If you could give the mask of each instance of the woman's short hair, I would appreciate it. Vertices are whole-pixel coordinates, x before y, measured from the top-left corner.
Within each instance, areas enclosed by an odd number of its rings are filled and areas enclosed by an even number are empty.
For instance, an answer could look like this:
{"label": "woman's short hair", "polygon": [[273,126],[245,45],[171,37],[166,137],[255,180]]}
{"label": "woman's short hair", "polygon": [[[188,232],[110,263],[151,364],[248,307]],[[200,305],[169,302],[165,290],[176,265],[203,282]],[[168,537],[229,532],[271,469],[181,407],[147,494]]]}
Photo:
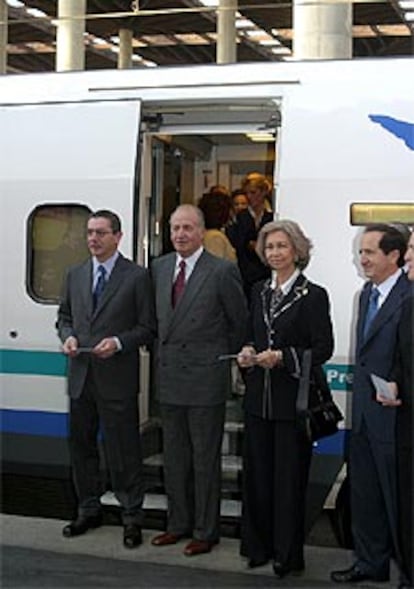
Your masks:
{"label": "woman's short hair", "polygon": [[277,231],[282,231],[287,235],[295,251],[295,264],[298,269],[302,270],[306,268],[310,260],[310,252],[312,247],[312,243],[309,238],[305,235],[300,227],[295,221],[284,219],[280,220],[272,221],[264,225],[259,232],[256,245],[256,252],[260,259],[267,265],[265,254],[265,244],[268,235]]}
{"label": "woman's short hair", "polygon": [[198,204],[199,209],[202,211],[204,216],[206,229],[221,229],[228,221],[231,208],[231,199],[229,195],[220,191],[205,193],[201,198]]}

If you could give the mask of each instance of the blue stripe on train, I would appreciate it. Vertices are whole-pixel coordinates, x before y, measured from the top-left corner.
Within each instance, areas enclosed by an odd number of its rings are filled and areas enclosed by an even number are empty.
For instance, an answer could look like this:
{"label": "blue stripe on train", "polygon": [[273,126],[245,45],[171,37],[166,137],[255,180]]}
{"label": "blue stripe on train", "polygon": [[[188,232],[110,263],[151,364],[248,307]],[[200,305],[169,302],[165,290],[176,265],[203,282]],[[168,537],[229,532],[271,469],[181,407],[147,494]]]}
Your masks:
{"label": "blue stripe on train", "polygon": [[13,410],[2,409],[0,412],[0,431],[4,433],[23,434],[30,435],[60,437],[68,437],[68,415],[65,413],[57,413],[41,411]]}
{"label": "blue stripe on train", "polygon": [[25,350],[16,350],[0,349],[0,373],[11,374],[29,374],[53,376],[65,376],[67,363],[66,357],[60,352],[33,351]]}
{"label": "blue stripe on train", "polygon": [[[4,409],[0,411],[0,432],[7,433],[44,436],[59,437],[67,437],[68,433],[68,415],[65,413],[57,413],[37,411],[29,411],[7,410]],[[340,430],[337,434],[320,440],[314,444],[314,453],[319,454],[342,455],[343,451],[346,433],[345,430]]]}

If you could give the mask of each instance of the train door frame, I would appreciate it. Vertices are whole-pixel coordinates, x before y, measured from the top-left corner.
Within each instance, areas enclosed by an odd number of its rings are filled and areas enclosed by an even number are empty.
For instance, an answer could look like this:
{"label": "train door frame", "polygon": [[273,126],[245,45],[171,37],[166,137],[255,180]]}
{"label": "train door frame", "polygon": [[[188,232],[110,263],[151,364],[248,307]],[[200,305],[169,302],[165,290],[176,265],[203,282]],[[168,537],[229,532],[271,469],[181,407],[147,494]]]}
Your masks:
{"label": "train door frame", "polygon": [[[176,104],[172,107],[167,105],[147,108],[143,103],[140,143],[141,148],[140,169],[140,177],[137,209],[139,213],[137,241],[137,262],[149,267],[151,258],[165,253],[163,230],[168,232],[168,220],[164,219],[165,155],[165,145],[170,145],[174,149],[185,151],[188,138],[192,137],[197,145],[196,149],[200,154],[204,149],[203,142],[207,136],[240,136],[252,132],[266,132],[274,135],[271,143],[273,147],[272,176],[272,206],[277,210],[279,158],[276,154],[280,148],[281,98],[271,100],[263,98],[247,105],[240,105],[240,111],[231,109],[228,100],[218,101],[213,107],[213,115],[211,115],[211,105],[206,102],[200,102],[195,105]],[[157,415],[153,400],[153,381],[150,358],[141,356],[141,394],[140,405],[142,422],[149,421]],[[197,203],[197,198],[202,196],[193,189],[192,202]],[[184,121],[174,120],[176,112],[184,115]],[[248,119],[238,121],[237,112],[242,112],[241,119]],[[190,202],[188,195],[179,202]],[[229,121],[226,120],[228,113],[232,114]],[[195,122],[187,119],[198,118]],[[219,175],[216,169],[215,178]],[[193,185],[197,184],[194,177]]]}

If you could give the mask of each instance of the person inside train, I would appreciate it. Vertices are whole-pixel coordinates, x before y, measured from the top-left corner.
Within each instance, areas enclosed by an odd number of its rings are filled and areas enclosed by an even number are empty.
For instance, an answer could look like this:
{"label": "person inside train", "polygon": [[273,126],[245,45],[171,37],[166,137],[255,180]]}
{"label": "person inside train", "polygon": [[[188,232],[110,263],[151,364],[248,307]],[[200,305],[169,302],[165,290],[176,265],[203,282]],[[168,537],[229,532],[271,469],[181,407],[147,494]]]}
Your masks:
{"label": "person inside train", "polygon": [[215,187],[208,192],[204,194],[199,201],[198,206],[203,213],[205,222],[205,230],[203,240],[203,245],[205,249],[214,255],[236,262],[236,254],[224,230],[229,218],[231,206],[231,200],[228,192],[220,187]]}
{"label": "person inside train", "polygon": [[264,175],[257,173],[250,173],[243,180],[241,188],[248,197],[249,204],[248,208],[238,214],[236,222],[227,229],[227,234],[236,252],[238,262],[243,281],[245,292],[248,299],[250,298],[250,294],[253,284],[258,281],[269,277],[270,271],[268,267],[262,262],[255,249],[258,232],[265,224],[273,219],[273,213],[268,210],[269,187],[269,183]]}
{"label": "person inside train", "polygon": [[271,561],[277,578],[301,574],[305,568],[304,553],[306,492],[313,445],[297,427],[296,416],[296,401],[303,354],[305,350],[312,350],[312,376],[325,379],[322,365],[332,356],[334,343],[329,298],[325,289],[309,280],[303,273],[310,260],[311,242],[296,222],[289,220],[268,222],[259,232],[256,249],[261,261],[271,270],[271,276],[255,284],[252,290],[247,338],[246,343],[238,355],[239,366],[243,369],[246,386],[244,409],[245,429],[245,444],[243,460],[243,494],[241,540],[240,554],[247,558],[249,568],[259,567]]}

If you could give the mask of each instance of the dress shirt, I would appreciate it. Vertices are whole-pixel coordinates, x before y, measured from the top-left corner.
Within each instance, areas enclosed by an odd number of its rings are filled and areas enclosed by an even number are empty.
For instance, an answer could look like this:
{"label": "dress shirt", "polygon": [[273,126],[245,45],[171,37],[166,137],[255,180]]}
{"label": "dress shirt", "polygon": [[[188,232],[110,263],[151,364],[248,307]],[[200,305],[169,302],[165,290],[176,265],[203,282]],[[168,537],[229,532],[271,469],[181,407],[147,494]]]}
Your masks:
{"label": "dress shirt", "polygon": [[98,270],[99,266],[103,266],[106,272],[105,277],[105,282],[107,283],[109,279],[119,254],[117,250],[112,256],[103,262],[99,262],[96,257],[92,257],[93,269],[93,277],[92,292],[95,290],[96,284],[98,280],[99,274]]}
{"label": "dress shirt", "polygon": [[186,258],[183,257],[177,253],[176,257],[176,261],[173,281],[174,283],[180,270],[180,263],[183,259],[186,265],[185,268],[185,282],[187,283],[190,277],[199,258],[202,254],[205,248],[201,247],[190,256]]}
{"label": "dress shirt", "polygon": [[[99,262],[96,257],[92,257],[93,269],[93,280],[92,282],[93,286],[92,291],[94,291],[97,282],[99,277],[99,266],[103,266],[106,272],[105,277],[105,283],[107,283],[109,279],[115,264],[118,258],[119,254],[118,249],[112,256],[103,262]],[[118,351],[122,350],[122,344],[117,336],[112,336],[116,344]]]}
{"label": "dress shirt", "polygon": [[375,285],[379,292],[378,305],[378,310],[382,306],[390,292],[398,280],[403,270],[399,269],[398,270],[381,283]]}
{"label": "dress shirt", "polygon": [[[299,276],[300,272],[297,268],[293,273],[289,278],[289,279],[282,284],[278,285],[282,291],[284,296],[286,296],[290,291],[293,285]],[[270,287],[273,290],[277,288],[277,276],[276,272],[273,272]]]}

